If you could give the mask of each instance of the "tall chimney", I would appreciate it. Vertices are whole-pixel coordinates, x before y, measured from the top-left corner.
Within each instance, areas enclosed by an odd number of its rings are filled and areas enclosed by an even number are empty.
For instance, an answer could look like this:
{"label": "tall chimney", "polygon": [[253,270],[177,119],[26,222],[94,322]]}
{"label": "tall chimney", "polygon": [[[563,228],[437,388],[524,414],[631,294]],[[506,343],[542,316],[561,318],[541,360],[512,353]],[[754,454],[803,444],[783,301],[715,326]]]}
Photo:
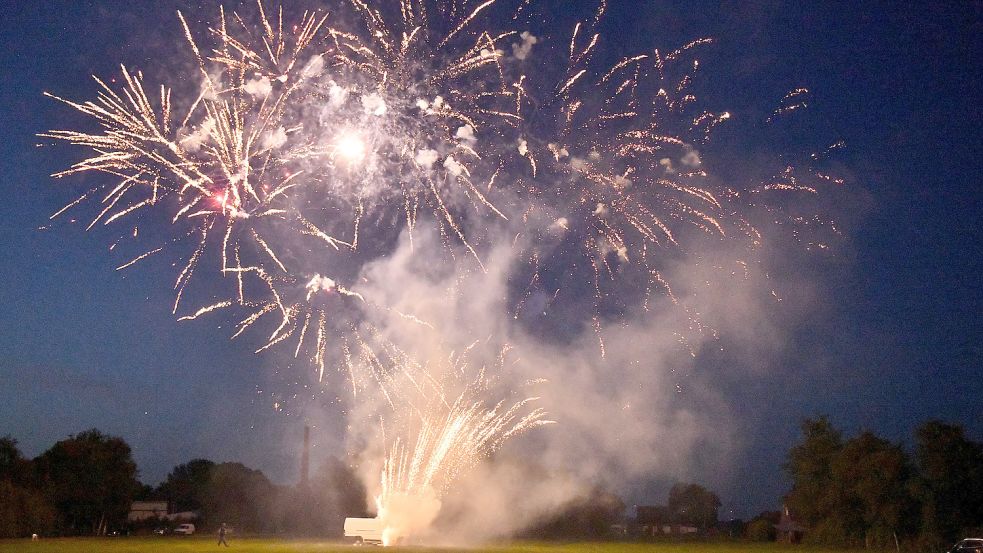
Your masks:
{"label": "tall chimney", "polygon": [[299,486],[302,488],[308,488],[309,470],[309,455],[310,445],[309,426],[305,425],[304,430],[303,451],[302,449],[300,482]]}

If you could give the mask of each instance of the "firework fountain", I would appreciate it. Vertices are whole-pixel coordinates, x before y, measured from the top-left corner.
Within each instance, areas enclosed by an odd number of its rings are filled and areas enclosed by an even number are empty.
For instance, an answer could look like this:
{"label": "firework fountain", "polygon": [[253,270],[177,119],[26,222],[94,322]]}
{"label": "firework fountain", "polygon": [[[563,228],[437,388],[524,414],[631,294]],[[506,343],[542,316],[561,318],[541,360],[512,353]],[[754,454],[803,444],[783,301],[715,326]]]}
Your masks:
{"label": "firework fountain", "polygon": [[[383,458],[376,505],[390,537],[423,533],[454,480],[517,434],[546,422],[546,412],[493,381],[502,363],[472,362],[464,355],[417,359],[368,322],[380,313],[436,330],[454,321],[431,321],[360,291],[358,276],[365,265],[391,254],[399,240],[434,228],[457,281],[487,273],[486,256],[506,245],[510,281],[526,283],[509,293],[508,318],[521,322],[534,296],[562,304],[564,288],[593,291],[585,315],[594,331],[599,356],[606,356],[603,323],[630,317],[607,309],[604,302],[620,297],[649,309],[652,292],[660,292],[687,322],[676,334],[685,348],[688,333],[715,334],[696,309],[676,295],[662,268],[664,258],[686,255],[704,239],[733,241],[745,252],[760,246],[763,234],[746,214],[775,194],[814,195],[837,180],[810,167],[784,166],[765,182],[723,184],[705,169],[702,149],[730,114],[701,110],[690,88],[700,65],[695,53],[711,41],[703,38],[668,52],[653,50],[605,65],[597,61],[606,2],[565,32],[563,68],[530,76],[528,62],[551,37],[537,37],[523,26],[536,1],[401,0],[396,6],[349,0],[347,18],[310,10],[296,17],[258,1],[255,9],[229,13],[219,7],[214,24],[201,30],[177,14],[197,85],[191,95],[147,83],[142,71],[122,67],[119,87],[99,79],[96,99],[82,102],[51,95],[96,121],[97,131],[55,130],[41,135],[86,148],[90,155],[54,177],[97,171],[107,178],[53,215],[95,204],[88,228],[113,224],[127,228],[112,250],[138,240],[140,224],[152,223],[154,245],[128,256],[117,268],[124,271],[154,256],[178,254],[173,311],[182,322],[224,312],[238,321],[233,337],[258,335],[257,352],[280,347],[295,358],[306,357],[320,380],[329,367],[338,367],[351,384],[352,402],[368,392],[386,399],[379,413]],[[795,89],[782,101],[772,120],[803,107],[808,91]],[[421,505],[435,506],[422,521],[408,516]],[[827,223],[799,217],[792,224]]]}

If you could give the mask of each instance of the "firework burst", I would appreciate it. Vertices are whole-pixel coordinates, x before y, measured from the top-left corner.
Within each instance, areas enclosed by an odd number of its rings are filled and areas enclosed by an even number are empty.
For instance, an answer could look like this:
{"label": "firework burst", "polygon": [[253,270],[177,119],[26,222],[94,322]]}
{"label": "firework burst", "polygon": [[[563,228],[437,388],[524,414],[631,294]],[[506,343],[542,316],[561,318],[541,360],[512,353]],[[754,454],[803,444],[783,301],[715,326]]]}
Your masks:
{"label": "firework burst", "polygon": [[[353,275],[353,252],[359,251],[360,228],[372,223],[372,238],[415,228],[421,209],[429,211],[446,240],[463,244],[480,267],[481,261],[460,220],[470,211],[505,220],[505,216],[487,197],[506,161],[495,137],[518,124],[519,88],[504,80],[497,43],[516,33],[492,34],[474,24],[494,1],[466,10],[456,3],[428,8],[426,2],[404,1],[393,21],[368,4],[355,0],[350,3],[364,25],[350,32],[329,26],[327,14],[307,12],[295,23],[285,25],[282,8],[271,14],[257,3],[259,24],[250,24],[242,15],[219,10],[218,22],[201,39],[178,14],[201,83],[200,92],[184,113],[176,114],[171,89],[163,86],[151,96],[142,74],[122,67],[123,87],[118,90],[96,77],[100,90],[95,101],[79,102],[54,97],[98,121],[100,132],[54,131],[41,135],[88,148],[93,154],[55,177],[95,171],[110,175],[116,182],[90,190],[53,216],[94,198],[102,204],[88,227],[138,220],[144,211],[164,212],[176,235],[163,243],[191,243],[176,275],[174,311],[182,321],[228,309],[243,312],[235,337],[265,319],[277,320],[258,351],[289,341],[296,357],[306,351],[322,373],[331,320],[343,316],[326,308],[325,295],[342,296],[358,306],[365,299],[338,282],[335,273]],[[186,290],[195,279],[229,284],[227,297],[182,310]],[[118,266],[124,270],[166,249],[156,245]],[[318,247],[343,265],[307,262]],[[300,247],[301,238],[315,243]]]}
{"label": "firework burst", "polygon": [[[54,177],[93,172],[109,177],[52,216],[91,202],[97,205],[88,227],[124,224],[136,239],[140,222],[169,223],[167,232],[145,232],[158,242],[119,264],[120,271],[170,249],[183,249],[173,280],[175,316],[186,321],[225,311],[238,320],[232,337],[259,335],[257,353],[277,346],[309,361],[320,380],[331,364],[342,369],[356,398],[366,389],[378,390],[387,409],[379,510],[395,536],[418,529],[399,518],[421,497],[438,501],[458,475],[518,433],[546,422],[544,412],[495,388],[487,375],[501,366],[472,371],[466,356],[418,361],[384,339],[368,322],[377,311],[432,328],[432,324],[378,303],[358,291],[364,265],[390,254],[402,233],[412,237],[419,226],[435,228],[458,275],[484,270],[483,255],[509,235],[518,268],[511,277],[529,284],[515,291],[513,318],[522,318],[536,292],[552,303],[566,302],[561,287],[592,304],[577,316],[590,321],[603,357],[602,326],[607,319],[627,320],[659,292],[687,316],[687,332],[716,333],[663,276],[668,263],[709,243],[725,241],[752,253],[764,240],[751,212],[764,207],[803,238],[802,227],[830,224],[821,217],[780,212],[775,194],[814,195],[840,179],[813,169],[826,153],[799,165],[783,162],[765,182],[723,182],[708,169],[707,151],[714,129],[732,116],[701,108],[692,86],[701,65],[696,53],[713,41],[701,38],[672,51],[652,50],[607,65],[598,62],[605,1],[564,40],[564,70],[557,81],[528,69],[539,43],[557,43],[520,27],[520,16],[536,9],[532,0],[400,0],[397,5],[348,0],[349,17],[309,11],[294,19],[257,1],[254,15],[220,9],[214,26],[197,30],[177,14],[193,69],[179,80],[198,84],[187,98],[164,85],[150,88],[141,72],[122,67],[119,87],[98,78],[96,99],[80,102],[53,96],[96,122],[98,131],[55,130],[41,135],[85,148],[87,157]],[[767,121],[774,121],[807,106],[808,90],[790,91]],[[617,299],[623,304],[616,312],[604,305]],[[746,259],[734,261],[748,272]]]}
{"label": "firework burst", "polygon": [[[771,206],[778,203],[768,192],[818,194],[821,186],[843,181],[817,171],[814,165],[826,155],[814,155],[804,168],[787,164],[766,182],[725,182],[708,171],[702,157],[716,127],[731,118],[731,113],[702,109],[692,87],[701,66],[697,51],[713,42],[710,38],[697,39],[669,52],[657,50],[623,58],[609,67],[593,61],[603,39],[597,30],[607,5],[603,2],[592,21],[576,23],[571,36],[564,75],[534,116],[537,122],[551,131],[540,139],[532,129],[519,148],[528,161],[528,173],[520,179],[527,195],[537,200],[526,205],[522,217],[533,229],[527,256],[526,287],[515,303],[514,318],[521,318],[532,294],[538,292],[556,302],[564,284],[579,292],[584,287],[574,279],[586,279],[594,293],[591,321],[602,358],[605,354],[602,326],[604,302],[623,302],[607,316],[624,317],[638,308],[649,311],[653,293],[660,293],[686,314],[689,332],[716,335],[716,331],[703,321],[699,313],[676,295],[663,270],[671,261],[710,241],[732,243],[747,256],[734,261],[746,270],[752,253],[762,245],[762,233],[748,215],[759,204],[777,218],[797,226],[812,223],[829,226],[829,220],[786,216]],[[789,92],[768,122],[804,106],[805,88]],[[686,334],[678,331],[680,342],[688,348]]]}

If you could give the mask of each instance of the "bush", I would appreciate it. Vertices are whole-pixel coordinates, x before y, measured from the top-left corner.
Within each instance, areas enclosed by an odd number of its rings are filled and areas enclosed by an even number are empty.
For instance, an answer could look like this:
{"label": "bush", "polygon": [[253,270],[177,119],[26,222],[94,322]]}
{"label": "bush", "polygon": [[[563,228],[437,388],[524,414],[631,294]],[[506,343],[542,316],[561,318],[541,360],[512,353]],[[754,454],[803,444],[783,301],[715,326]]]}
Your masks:
{"label": "bush", "polygon": [[810,531],[806,533],[805,540],[808,543],[829,546],[844,546],[851,545],[848,534],[841,521],[835,518],[823,520]]}
{"label": "bush", "polygon": [[776,538],[776,532],[774,527],[768,520],[758,519],[751,522],[748,526],[746,532],[746,536],[749,540],[759,542],[774,541]]}

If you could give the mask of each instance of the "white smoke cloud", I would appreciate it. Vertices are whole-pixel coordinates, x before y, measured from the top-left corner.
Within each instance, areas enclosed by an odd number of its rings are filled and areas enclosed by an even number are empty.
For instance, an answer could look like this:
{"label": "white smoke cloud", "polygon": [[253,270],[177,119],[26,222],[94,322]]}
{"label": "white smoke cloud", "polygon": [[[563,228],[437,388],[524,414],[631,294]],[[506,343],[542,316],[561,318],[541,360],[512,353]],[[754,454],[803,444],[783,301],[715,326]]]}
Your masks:
{"label": "white smoke cloud", "polygon": [[272,92],[272,84],[269,78],[265,76],[261,76],[257,78],[251,79],[243,85],[243,90],[248,94],[252,96],[256,99],[263,99],[269,96]]}
{"label": "white smoke cloud", "polygon": [[538,42],[538,39],[526,30],[519,35],[523,42],[512,44],[513,56],[519,60],[525,60],[531,54],[533,46]]}
{"label": "white smoke cloud", "polygon": [[336,109],[342,106],[347,101],[348,93],[347,89],[340,86],[335,82],[331,82],[328,89],[329,102],[329,106]]}
{"label": "white smoke cloud", "polygon": [[[712,486],[727,479],[726,469],[740,443],[730,425],[731,409],[714,383],[718,375],[701,373],[692,352],[715,344],[714,332],[686,334],[683,348],[678,330],[693,326],[686,311],[672,308],[672,302],[653,300],[652,309],[629,312],[630,324],[605,324],[601,333],[608,353],[605,359],[598,357],[599,339],[587,324],[571,341],[549,342],[533,335],[516,323],[508,297],[516,251],[521,251],[522,243],[513,248],[511,236],[483,255],[484,270],[462,279],[453,265],[443,271],[432,262],[448,256],[436,233],[417,228],[412,245],[405,235],[392,255],[367,265],[359,278],[361,294],[391,309],[373,316],[371,323],[382,338],[397,344],[417,359],[446,359],[450,352],[472,348],[473,365],[492,365],[500,351],[494,344],[509,342],[514,362],[496,374],[505,389],[515,390],[519,397],[535,395],[557,425],[534,429],[507,444],[504,457],[527,459],[530,464],[566,477],[547,481],[522,464],[489,462],[460,479],[435,520],[430,510],[420,510],[418,518],[398,523],[420,529],[433,522],[443,536],[476,539],[506,536],[583,492],[585,483],[603,482],[623,494],[638,482],[658,479],[699,481]],[[704,263],[679,261],[662,269],[662,276],[674,284],[674,295],[724,332],[733,331],[760,354],[774,350],[778,329],[768,323],[757,291],[762,283],[740,273],[718,289],[705,286],[734,251],[706,252]],[[349,419],[352,429],[349,446],[361,450],[366,483],[377,482],[383,453],[378,440],[378,419],[371,415],[385,403],[382,399],[361,396]],[[603,245],[626,264],[631,262],[625,246]],[[559,216],[551,227],[564,231],[571,223]],[[597,204],[594,212],[605,215],[608,206]],[[451,157],[443,164],[450,172],[455,163]],[[407,323],[408,315],[429,325]],[[550,317],[549,307],[536,308]]]}
{"label": "white smoke cloud", "polygon": [[622,189],[626,189],[632,186],[632,180],[622,175],[615,175],[613,178],[616,187]]}
{"label": "white smoke cloud", "polygon": [[420,493],[408,494],[398,493],[391,497],[386,508],[380,509],[377,517],[382,520],[385,527],[383,542],[388,545],[394,543],[401,537],[414,537],[425,536],[431,529],[432,524],[439,514],[442,504],[433,490],[428,488]]}
{"label": "white smoke cloud", "polygon": [[560,146],[554,143],[548,143],[548,149],[554,154],[554,158],[558,161],[564,158],[569,157],[569,152],[567,149]]}
{"label": "white smoke cloud", "polygon": [[268,132],[264,134],[263,140],[262,144],[263,148],[278,149],[282,147],[287,141],[287,135],[285,129],[281,126],[274,131]]}
{"label": "white smoke cloud", "polygon": [[221,72],[217,73],[211,70],[207,78],[203,77],[200,86],[201,95],[203,99],[211,101],[217,101],[219,98],[218,92],[215,87],[215,83],[221,83],[222,79]]}
{"label": "white smoke cloud", "polygon": [[688,167],[693,168],[700,166],[702,162],[698,152],[692,149],[688,150],[680,160],[683,165]]}
{"label": "white smoke cloud", "polygon": [[460,163],[455,160],[453,156],[449,156],[444,160],[443,166],[452,176],[457,177],[461,175],[464,171],[464,167]]}
{"label": "white smoke cloud", "polygon": [[309,293],[315,293],[321,291],[332,291],[336,289],[336,282],[332,279],[328,277],[320,275],[316,275],[307,283],[306,287]]}
{"label": "white smoke cloud", "polygon": [[439,157],[439,153],[435,150],[429,149],[422,149],[417,151],[415,158],[416,163],[422,167],[429,169],[433,167]]}
{"label": "white smoke cloud", "polygon": [[500,57],[505,53],[501,50],[491,50],[486,48],[480,49],[479,56],[483,59],[493,58]]}
{"label": "white smoke cloud", "polygon": [[469,125],[465,125],[458,128],[455,134],[455,137],[471,145],[472,145],[476,142],[476,138],[474,132],[474,128]]}
{"label": "white smoke cloud", "polygon": [[187,151],[193,153],[198,152],[203,144],[207,141],[214,129],[215,124],[213,119],[207,118],[201,126],[179,139],[179,144]]}
{"label": "white smoke cloud", "polygon": [[362,96],[361,100],[364,112],[369,115],[378,116],[382,116],[386,114],[388,110],[385,100],[377,93],[372,93],[367,95]]}

